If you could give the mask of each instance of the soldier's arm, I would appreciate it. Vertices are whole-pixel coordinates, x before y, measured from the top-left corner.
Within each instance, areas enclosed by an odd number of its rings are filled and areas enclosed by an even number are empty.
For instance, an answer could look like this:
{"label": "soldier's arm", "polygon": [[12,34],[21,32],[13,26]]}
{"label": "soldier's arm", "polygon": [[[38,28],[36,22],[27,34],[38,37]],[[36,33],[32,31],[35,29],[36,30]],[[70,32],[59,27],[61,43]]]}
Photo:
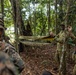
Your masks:
{"label": "soldier's arm", "polygon": [[58,38],[56,41],[62,44],[63,43],[65,38]]}
{"label": "soldier's arm", "polygon": [[69,34],[71,38],[76,39],[76,37],[72,32],[70,33]]}
{"label": "soldier's arm", "polygon": [[9,45],[9,50],[8,48],[7,52],[11,58],[11,59],[18,70],[20,74],[24,68],[24,62],[20,56],[16,51],[15,48]]}

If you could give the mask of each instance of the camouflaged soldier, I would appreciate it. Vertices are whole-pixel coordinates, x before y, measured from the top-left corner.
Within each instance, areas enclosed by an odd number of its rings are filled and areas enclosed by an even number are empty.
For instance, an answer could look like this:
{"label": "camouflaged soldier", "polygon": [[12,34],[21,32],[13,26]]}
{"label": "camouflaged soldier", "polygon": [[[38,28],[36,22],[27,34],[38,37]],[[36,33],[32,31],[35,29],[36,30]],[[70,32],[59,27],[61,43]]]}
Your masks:
{"label": "camouflaged soldier", "polygon": [[67,28],[67,33],[66,31],[67,37],[67,55],[68,59],[72,60],[72,53],[71,46],[74,47],[75,45],[74,40],[75,42],[76,37],[72,32],[72,26],[68,25]]}
{"label": "camouflaged soldier", "polygon": [[[61,54],[62,50],[63,42],[66,41],[66,45],[67,55],[69,54],[69,50],[68,52],[67,47],[69,45],[73,45],[72,41],[70,41],[75,39],[76,39],[75,35],[72,33],[72,27],[70,25],[66,28],[64,24],[61,24],[61,29],[60,33],[56,36],[57,45],[56,58],[57,61],[59,65],[60,63],[60,59],[62,52]],[[66,31],[66,29],[67,29],[67,30]],[[70,39],[71,39],[72,40],[70,40]]]}
{"label": "camouflaged soldier", "polygon": [[55,57],[56,61],[56,62],[58,65],[59,74],[57,75],[65,75],[66,73],[66,49],[65,44],[67,43],[65,43],[67,35],[66,37],[65,26],[64,24],[59,25],[61,26],[61,30],[57,36],[56,35],[55,39],[57,42],[57,48]]}
{"label": "camouflaged soldier", "polygon": [[14,65],[10,59],[10,57],[8,56],[9,55],[4,52],[0,51],[0,75],[18,75],[18,73]]}
{"label": "camouflaged soldier", "polygon": [[57,42],[57,47],[56,54],[55,58],[58,64],[59,66],[60,64],[60,60],[62,53],[62,49],[63,43],[65,39],[65,25],[63,24],[61,24],[61,30],[59,34],[55,37]]}
{"label": "camouflaged soldier", "polygon": [[[59,34],[58,34],[56,38],[57,42],[57,46],[56,59],[59,65],[60,65],[59,68],[59,72],[60,74],[58,75],[65,75],[66,74],[65,69],[66,71],[66,57],[69,53],[70,54],[67,49],[67,44],[70,44],[68,43],[69,39],[68,41],[69,38],[74,39],[76,39],[76,38],[72,32],[71,30],[72,30],[71,26],[68,26],[67,28],[67,32],[65,29],[65,25],[62,24],[61,27],[62,29]],[[64,50],[63,48],[64,45]],[[67,54],[66,55],[66,53],[67,53]]]}
{"label": "camouflaged soldier", "polygon": [[0,51],[2,51],[8,54],[10,57],[12,61],[18,70],[20,74],[24,68],[24,63],[20,56],[19,55],[16,51],[14,47],[8,43],[4,41],[6,40],[3,39],[3,34],[5,30],[5,28],[3,26],[3,22],[1,18],[0,19]]}

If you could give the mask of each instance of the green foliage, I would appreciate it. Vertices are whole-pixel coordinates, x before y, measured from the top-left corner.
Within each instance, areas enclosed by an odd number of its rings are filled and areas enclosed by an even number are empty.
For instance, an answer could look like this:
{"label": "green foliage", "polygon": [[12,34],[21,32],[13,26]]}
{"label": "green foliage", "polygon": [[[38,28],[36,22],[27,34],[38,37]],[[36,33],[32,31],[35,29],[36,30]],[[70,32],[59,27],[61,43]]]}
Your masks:
{"label": "green foliage", "polygon": [[7,0],[4,0],[4,23],[6,28],[7,26],[7,28],[11,26],[12,24],[13,26],[13,22],[12,13],[12,8],[9,0],[5,1]]}
{"label": "green foliage", "polygon": [[11,4],[9,0],[4,0],[4,24],[7,29],[5,32],[5,33],[8,37],[13,38],[10,40],[14,40],[14,30],[12,30],[12,26],[13,28],[14,26],[12,15],[12,9]]}
{"label": "green foliage", "polygon": [[[50,21],[51,25],[50,26],[50,30],[54,30],[55,33],[56,21],[56,16],[57,14],[57,27],[59,27],[58,25],[63,21],[65,21],[65,17],[67,12],[66,13],[68,5],[66,0],[58,0],[57,3],[57,12],[56,14],[56,9],[55,7],[56,3],[55,0],[19,0],[20,1],[20,5],[22,14],[22,17],[26,28],[27,20],[31,23],[30,24],[32,29],[33,35],[47,35],[48,31],[48,18],[47,13],[50,14]],[[5,27],[9,28],[9,27],[13,26],[14,28],[14,25],[12,16],[13,12],[12,14],[12,8],[9,0],[4,0],[4,21]],[[71,3],[70,4],[68,14],[68,24],[71,24],[73,27],[74,34],[76,31],[76,1],[74,0],[69,2]],[[47,5],[49,2],[50,1],[50,13],[47,12]]]}

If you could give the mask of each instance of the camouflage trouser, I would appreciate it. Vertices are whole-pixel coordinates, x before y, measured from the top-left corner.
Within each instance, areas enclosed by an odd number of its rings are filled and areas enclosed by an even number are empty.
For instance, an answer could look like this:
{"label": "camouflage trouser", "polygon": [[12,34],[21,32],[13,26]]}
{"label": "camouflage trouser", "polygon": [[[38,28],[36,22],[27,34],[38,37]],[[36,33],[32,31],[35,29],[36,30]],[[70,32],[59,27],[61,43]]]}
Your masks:
{"label": "camouflage trouser", "polygon": [[76,64],[73,69],[73,75],[76,75]]}
{"label": "camouflage trouser", "polygon": [[75,47],[75,43],[74,45],[73,41],[69,41],[71,42],[68,42],[67,47],[67,53],[66,51],[67,59],[70,59],[68,60],[72,61],[72,55],[74,51],[75,50],[72,50],[71,46],[74,47]]}
{"label": "camouflage trouser", "polygon": [[59,69],[59,75],[66,75],[66,52],[65,50],[61,56]]}
{"label": "camouflage trouser", "polygon": [[72,61],[72,51],[74,51],[70,49],[72,48],[67,48],[66,55],[68,60],[71,61]]}
{"label": "camouflage trouser", "polygon": [[60,64],[60,60],[62,53],[62,51],[58,51],[57,49],[55,56],[55,61],[56,61],[59,66]]}
{"label": "camouflage trouser", "polygon": [[[66,73],[66,56],[67,55],[62,56],[62,51],[57,51],[55,57],[55,59],[58,65],[59,69],[59,75],[65,75]],[[64,53],[66,54],[66,52]],[[64,56],[65,56],[65,57],[64,58]],[[63,57],[63,58],[62,59],[62,57]]]}

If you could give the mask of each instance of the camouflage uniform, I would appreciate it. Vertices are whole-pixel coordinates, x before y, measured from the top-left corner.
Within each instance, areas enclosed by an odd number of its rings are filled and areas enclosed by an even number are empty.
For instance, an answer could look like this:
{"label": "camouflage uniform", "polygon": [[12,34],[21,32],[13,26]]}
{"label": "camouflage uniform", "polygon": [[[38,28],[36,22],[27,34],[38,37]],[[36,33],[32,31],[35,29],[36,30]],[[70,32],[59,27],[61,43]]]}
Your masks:
{"label": "camouflage uniform", "polygon": [[59,75],[65,75],[66,73],[66,47],[67,35],[65,29],[65,25],[62,25],[62,30],[60,32],[55,38],[57,42],[57,46],[56,55],[56,60],[58,64],[59,70]]}
{"label": "camouflage uniform", "polygon": [[62,54],[62,50],[63,42],[65,39],[65,32],[63,31],[61,31],[56,38],[57,42],[57,46],[56,55],[56,60],[58,63],[59,65],[60,63],[60,59]]}
{"label": "camouflage uniform", "polygon": [[74,47],[75,46],[74,41],[76,38],[72,32],[67,32],[67,58],[71,60],[69,61],[72,61],[72,51],[74,50],[71,50],[71,46]]}
{"label": "camouflage uniform", "polygon": [[18,69],[19,73],[21,73],[21,72],[24,68],[24,63],[20,56],[19,55],[16,51],[14,47],[7,43],[3,40],[1,43],[5,46],[2,47],[4,48],[0,47],[0,50],[6,53],[10,56],[10,58],[13,62],[17,69]]}
{"label": "camouflage uniform", "polygon": [[[70,39],[74,38],[75,39],[76,38],[72,32],[62,30],[58,35],[56,38],[57,42],[57,48],[56,55],[56,59],[59,65],[59,75],[65,75],[66,73],[66,56],[69,55],[69,51],[70,50],[66,51],[67,50],[68,38],[72,38]],[[66,53],[67,53],[67,54],[66,55]],[[75,67],[74,66],[74,68],[75,68]]]}

